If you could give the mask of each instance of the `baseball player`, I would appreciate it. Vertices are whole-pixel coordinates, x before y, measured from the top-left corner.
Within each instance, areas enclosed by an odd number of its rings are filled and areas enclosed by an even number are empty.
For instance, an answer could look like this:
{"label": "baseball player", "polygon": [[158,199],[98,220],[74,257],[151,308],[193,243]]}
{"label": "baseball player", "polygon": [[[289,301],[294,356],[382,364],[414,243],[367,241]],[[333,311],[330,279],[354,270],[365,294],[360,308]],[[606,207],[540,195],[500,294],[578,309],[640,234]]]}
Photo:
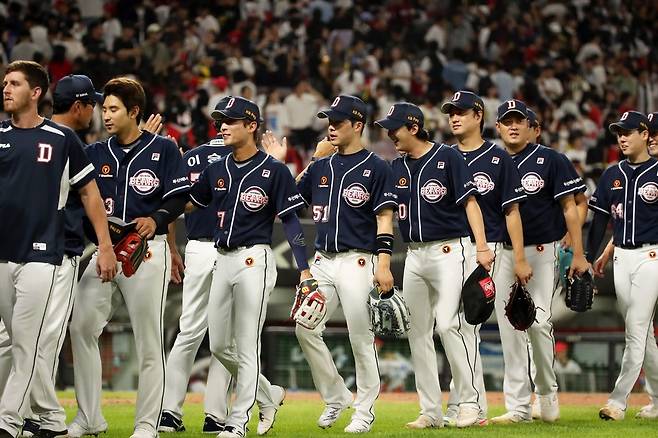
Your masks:
{"label": "baseball player", "polygon": [[[604,237],[594,226],[602,227],[601,222],[607,223],[611,213],[613,217],[613,238],[593,266],[595,275],[603,277],[606,264],[614,252],[615,286],[619,308],[626,322],[626,346],[622,362],[622,369],[613,393],[605,407],[600,410],[600,418],[618,420],[623,419],[627,400],[623,395],[628,388],[628,382],[638,365],[639,351],[638,341],[645,343],[644,339],[633,337],[632,331],[635,324],[641,324],[643,316],[634,315],[638,307],[650,311],[652,282],[648,275],[653,266],[651,262],[643,263],[641,254],[647,254],[646,249],[651,245],[639,244],[645,240],[653,240],[653,229],[647,228],[648,233],[635,233],[638,242],[629,246],[639,246],[631,249],[624,243],[624,227],[618,223],[630,215],[619,216],[620,211],[615,210],[616,192],[622,190],[625,196],[636,201],[635,209],[631,212],[632,225],[643,223],[642,227],[650,227],[651,197],[647,198],[647,187],[653,187],[642,183],[641,172],[658,155],[658,113],[650,113],[645,120],[635,111],[628,113],[622,120],[610,126],[611,131],[618,136],[620,146],[626,159],[617,165],[610,168],[603,174],[596,192],[590,203],[595,215],[588,247],[588,254],[593,257],[601,242],[591,240]],[[649,315],[645,349],[641,363],[644,368],[646,381],[646,389],[650,396],[651,403],[641,408],[636,418],[658,419],[658,394],[654,388],[658,388],[658,352],[653,327],[653,314]],[[642,303],[636,303],[631,294],[636,286],[642,293]],[[648,153],[653,159],[641,152],[646,130],[648,130]],[[631,188],[624,176],[628,173],[631,181],[636,180],[635,186],[640,188]],[[627,170],[634,163],[644,163],[632,171]],[[619,189],[614,186],[617,176],[622,176],[618,185]],[[603,213],[599,208],[605,209],[610,202],[609,213]],[[631,279],[637,278],[638,282],[629,282],[629,274]],[[621,250],[614,248],[622,242]],[[601,204],[601,198],[605,199],[606,204]],[[613,187],[606,186],[612,180]],[[630,259],[639,256],[640,261]],[[641,124],[646,123],[647,129]]]}
{"label": "baseball player", "polygon": [[569,232],[574,255],[569,274],[585,272],[590,267],[584,258],[579,214],[573,194],[585,191],[585,185],[562,155],[549,148],[530,142],[531,135],[526,104],[518,100],[509,100],[498,106],[497,129],[521,176],[521,183],[528,197],[520,207],[526,256],[534,275],[526,285],[537,307],[537,322],[525,333],[504,329],[498,312],[501,331],[501,341],[506,359],[506,378],[510,384],[505,384],[506,413],[492,419],[492,423],[505,424],[531,421],[531,384],[528,375],[528,357],[527,336],[532,346],[533,359],[537,367],[536,384],[543,421],[554,422],[559,418],[556,377],[552,366],[554,358],[554,344],[551,319],[551,303],[557,284],[556,274],[557,252],[561,239]]}
{"label": "baseball player", "polygon": [[[38,354],[56,352],[59,346],[57,336],[53,336],[51,322],[47,320],[50,306],[54,305],[52,296],[66,286],[61,284],[66,270],[75,270],[75,258],[69,253],[65,259],[64,210],[71,187],[80,193],[80,201],[92,223],[99,243],[99,256],[90,266],[102,281],[110,281],[116,273],[116,262],[103,209],[103,203],[94,180],[94,168],[84,153],[79,139],[70,129],[40,117],[37,112],[38,104],[49,87],[48,74],[41,65],[28,61],[16,61],[7,66],[3,83],[3,107],[11,116],[11,120],[0,123],[0,185],[4,188],[0,193],[0,209],[3,213],[0,222],[0,316],[8,336],[6,342],[10,344],[11,367],[3,366],[4,389],[0,401],[0,437],[15,437],[23,426],[23,416],[35,380],[41,377],[46,380],[52,379],[52,369],[42,369],[43,363]],[[45,437],[66,435],[66,429],[48,429],[49,423],[40,434]]]}
{"label": "baseball player", "polygon": [[[459,398],[459,410],[456,423],[461,428],[478,423],[484,397],[478,388],[476,373],[476,333],[465,326],[464,315],[460,311],[462,286],[473,267],[470,258],[475,252],[477,261],[490,271],[495,256],[487,245],[482,214],[475,197],[478,192],[466,162],[456,149],[429,141],[429,135],[424,128],[423,112],[415,104],[397,103],[392,106],[385,118],[374,122],[379,126],[386,129],[397,150],[404,155],[392,162],[396,191],[399,203],[398,212],[400,231],[404,241],[409,243],[404,272],[403,293],[411,315],[410,328],[408,336],[421,408],[419,418],[407,424],[408,428],[418,429],[443,426],[441,395],[433,337],[435,324],[446,352]],[[477,249],[473,251],[470,236],[471,230],[474,235]]]}
{"label": "baseball player", "polygon": [[320,428],[331,427],[343,411],[352,405],[353,397],[337,370],[330,352],[322,338],[326,323],[340,303],[347,322],[350,341],[355,360],[357,392],[352,419],[344,431],[348,433],[364,433],[370,430],[374,421],[374,403],[378,395],[380,383],[374,339],[367,307],[367,297],[375,282],[384,292],[393,288],[393,278],[390,269],[390,256],[393,244],[392,223],[393,210],[397,205],[389,165],[363,147],[361,136],[366,120],[366,104],[357,97],[342,95],[335,98],[330,108],[320,111],[317,117],[329,119],[328,139],[338,152],[317,161],[305,171],[299,180],[298,187],[304,200],[311,208],[317,231],[314,261],[310,270],[326,298],[327,316],[313,331],[297,325],[296,334],[303,352],[310,366],[314,383],[326,405],[317,422]]}
{"label": "baseball player", "polygon": [[[214,236],[217,226],[217,210],[212,208],[205,208],[186,213],[185,218],[188,242],[185,249],[185,280],[183,284],[183,309],[180,319],[180,331],[167,360],[165,394],[162,413],[158,430],[162,432],[180,432],[185,430],[182,419],[182,408],[194,359],[207,329],[207,318],[201,316],[207,311],[208,299],[217,251],[214,242]],[[202,429],[203,433],[219,433],[223,431],[228,413],[228,399],[230,395],[231,375],[216,357],[212,356],[209,369],[204,404],[206,415]],[[202,171],[210,164],[231,153],[231,147],[225,146],[221,133],[221,122],[215,122],[219,135],[208,143],[189,150],[183,157],[191,184],[196,183]],[[270,384],[264,376],[260,375],[257,398],[260,414],[258,434],[265,434],[272,427],[278,406],[282,403],[285,393],[282,387]],[[232,97],[228,96],[220,100],[215,107],[215,111],[223,110]]]}
{"label": "baseball player", "polygon": [[108,428],[101,412],[101,363],[98,338],[113,312],[112,301],[114,293],[121,293],[126,304],[135,338],[139,367],[139,378],[134,431],[131,438],[156,437],[164,390],[164,358],[162,321],[170,271],[170,252],[166,241],[167,225],[183,212],[190,185],[181,156],[175,144],[164,137],[141,131],[138,127],[145,104],[145,93],[140,83],[128,78],[114,78],[104,86],[103,118],[105,126],[111,137],[105,141],[90,145],[86,151],[98,171],[96,176],[107,214],[136,224],[136,232],[149,240],[149,249],[139,270],[129,278],[121,272],[112,283],[101,283],[93,270],[86,269],[80,281],[78,295],[75,301],[70,329],[75,371],[75,384],[78,412],[68,429],[68,436],[75,437],[103,432]]}
{"label": "baseball player", "polygon": [[[249,100],[239,97],[231,97],[223,109],[213,111],[212,117],[221,122],[221,132],[226,146],[231,147],[231,154],[207,166],[193,187],[191,197],[193,203],[200,207],[214,209],[217,221],[214,237],[217,254],[208,304],[208,325],[211,351],[236,378],[236,395],[224,429],[217,437],[226,438],[241,437],[245,435],[251,409],[256,399],[257,387],[263,385],[263,381],[259,382],[260,364],[260,336],[265,317],[269,296],[276,282],[276,266],[270,246],[274,216],[280,217],[300,271],[300,281],[312,278],[308,266],[302,229],[295,212],[305,204],[296,189],[291,173],[285,165],[256,148],[257,129],[261,121],[259,107]],[[259,434],[267,433],[271,425],[262,430],[259,423]]]}
{"label": "baseball player", "polygon": [[[496,296],[497,319],[501,330],[514,330],[504,316],[504,309],[508,288],[518,279],[524,286],[531,276],[532,271],[525,257],[519,203],[526,199],[517,168],[507,152],[493,143],[482,138],[484,103],[480,97],[470,91],[460,91],[455,93],[451,99],[442,105],[442,112],[449,114],[450,127],[458,142],[456,146],[464,158],[473,175],[473,180],[480,195],[478,201],[484,220],[486,239],[495,256],[491,274],[499,292]],[[479,327],[474,327],[464,321],[465,333],[470,344],[477,342],[475,352],[475,373],[477,381],[477,388],[481,395],[481,408],[478,424],[486,424],[487,408],[481,361],[479,355]],[[458,402],[458,395],[452,391],[445,420],[446,425],[456,424],[458,410],[458,406],[450,402]],[[504,382],[514,379],[513,367],[508,366]],[[470,259],[475,262],[475,256]],[[510,363],[505,359],[505,365]]]}

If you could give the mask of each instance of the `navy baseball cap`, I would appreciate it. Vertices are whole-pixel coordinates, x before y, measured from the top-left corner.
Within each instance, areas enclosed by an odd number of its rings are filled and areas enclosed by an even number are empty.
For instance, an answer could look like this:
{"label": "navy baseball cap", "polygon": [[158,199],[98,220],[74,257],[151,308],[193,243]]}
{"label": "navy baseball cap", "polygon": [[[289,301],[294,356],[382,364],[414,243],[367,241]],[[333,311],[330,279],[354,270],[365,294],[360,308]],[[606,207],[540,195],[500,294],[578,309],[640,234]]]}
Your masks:
{"label": "navy baseball cap", "polygon": [[635,111],[628,111],[624,112],[618,121],[609,125],[609,129],[613,134],[617,134],[619,130],[628,130],[626,131],[636,130],[640,131],[645,130],[649,130],[650,121],[647,116],[642,113]]}
{"label": "navy baseball cap", "polygon": [[537,115],[532,109],[528,108],[527,109],[528,118],[530,126],[534,128],[539,127],[540,124]]}
{"label": "navy baseball cap", "polygon": [[348,95],[341,95],[336,97],[330,107],[322,110],[317,113],[317,117],[322,118],[328,118],[332,120],[340,121],[349,119],[364,122],[366,121],[367,108],[365,103],[357,97]]}
{"label": "navy baseball cap", "polygon": [[527,106],[524,102],[520,100],[515,99],[503,102],[497,109],[497,120],[499,121],[503,119],[507,116],[511,114],[516,113],[522,116],[523,118],[530,119]]}
{"label": "navy baseball cap", "polygon": [[479,111],[484,111],[484,105],[483,101],[479,96],[472,92],[463,90],[455,93],[454,94],[450,101],[443,103],[441,107],[441,113],[448,114],[453,106],[454,107],[463,110],[473,109]]}
{"label": "navy baseball cap", "polygon": [[[227,96],[227,97],[219,101],[215,109],[211,112],[211,116],[213,119],[220,120],[226,118],[236,120],[247,120],[254,121],[260,124],[262,121],[260,117],[260,111],[258,105],[251,101],[242,97]],[[222,102],[226,99],[226,102]],[[221,104],[224,107],[220,107]]]}
{"label": "navy baseball cap", "polygon": [[421,129],[424,124],[424,115],[419,107],[410,103],[402,102],[400,103],[395,103],[389,110],[385,118],[375,121],[374,123],[382,128],[389,130],[396,130],[407,124],[417,124]]}
{"label": "navy baseball cap", "polygon": [[59,102],[73,102],[77,100],[84,101],[91,101],[99,103],[103,103],[103,95],[95,90],[94,86],[90,78],[84,75],[69,75],[62,78],[57,82],[53,95],[54,101]]}
{"label": "navy baseball cap", "polygon": [[654,112],[647,115],[647,118],[649,122],[649,130],[650,134],[654,135],[654,134],[658,133],[658,112]]}

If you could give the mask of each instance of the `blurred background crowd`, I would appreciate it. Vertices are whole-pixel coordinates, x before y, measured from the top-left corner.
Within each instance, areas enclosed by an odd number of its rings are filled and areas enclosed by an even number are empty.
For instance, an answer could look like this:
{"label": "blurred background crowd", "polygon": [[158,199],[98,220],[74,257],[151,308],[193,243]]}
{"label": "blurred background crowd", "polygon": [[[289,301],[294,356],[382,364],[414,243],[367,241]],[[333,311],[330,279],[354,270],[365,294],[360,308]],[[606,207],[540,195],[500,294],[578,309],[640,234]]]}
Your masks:
{"label": "blurred background crowd", "polygon": [[[507,1],[351,0],[255,0],[197,0],[175,1],[143,0],[0,0],[0,69],[14,59],[33,59],[48,67],[53,82],[70,73],[89,75],[99,89],[111,76],[131,74],[142,81],[147,91],[147,114],[158,112],[164,116],[167,130],[185,149],[205,142],[216,134],[208,112],[223,95],[242,95],[260,104],[267,128],[280,137],[287,136],[290,147],[288,159],[293,170],[302,168],[318,138],[324,135],[325,124],[315,117],[318,108],[330,102],[331,97],[342,93],[360,96],[371,107],[370,121],[383,116],[394,101],[407,100],[420,105],[425,114],[426,126],[437,141],[452,142],[447,120],[438,108],[455,90],[468,89],[479,93],[485,100],[485,138],[495,138],[495,108],[510,97],[524,100],[538,113],[543,127],[542,142],[566,153],[585,172],[595,173],[605,164],[618,160],[616,139],[604,128],[625,110],[658,111],[658,9],[654,1],[624,0]],[[388,159],[396,154],[382,129],[368,129],[367,144]],[[89,137],[103,137],[100,109]],[[48,115],[52,105],[46,100],[41,113]]]}

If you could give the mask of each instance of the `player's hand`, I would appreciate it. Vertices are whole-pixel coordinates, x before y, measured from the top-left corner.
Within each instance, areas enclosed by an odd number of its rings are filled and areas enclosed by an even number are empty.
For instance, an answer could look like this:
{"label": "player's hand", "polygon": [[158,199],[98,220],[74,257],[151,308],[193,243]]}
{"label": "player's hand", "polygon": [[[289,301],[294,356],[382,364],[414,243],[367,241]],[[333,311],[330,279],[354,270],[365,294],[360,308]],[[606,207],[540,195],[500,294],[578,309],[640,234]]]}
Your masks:
{"label": "player's hand", "polygon": [[281,162],[285,162],[287,151],[287,139],[285,136],[280,143],[270,130],[267,130],[262,137],[262,144],[265,152]]}
{"label": "player's hand", "polygon": [[305,280],[313,278],[311,274],[309,269],[306,269],[300,272],[300,278],[299,283],[303,282]]}
{"label": "player's hand", "polygon": [[612,250],[608,250],[607,246],[599,258],[597,258],[593,265],[593,272],[595,276],[600,277],[604,277],[604,273],[605,267],[614,253],[614,246],[611,246]]}
{"label": "player's hand", "polygon": [[391,272],[389,268],[378,266],[374,276],[374,283],[379,285],[381,293],[384,293],[389,291],[393,288],[394,284],[394,280]]}
{"label": "player's hand", "polygon": [[485,251],[484,247],[482,250],[477,250],[477,254],[476,259],[478,264],[482,265],[487,271],[490,271],[495,258],[493,251],[487,247]]}
{"label": "player's hand", "polygon": [[313,155],[316,159],[324,158],[331,155],[337,151],[337,147],[330,142],[326,136],[321,141],[317,143],[315,151]]}
{"label": "player's hand", "polygon": [[560,246],[565,250],[569,248],[571,248],[571,237],[569,233],[570,232],[567,232],[560,242]]}
{"label": "player's hand", "polygon": [[98,252],[96,262],[96,267],[97,275],[101,278],[102,282],[109,282],[114,278],[117,272],[117,261],[112,245],[107,245],[98,248]]}
{"label": "player's hand", "polygon": [[160,134],[163,127],[163,122],[162,124],[163,117],[159,114],[151,114],[146,121],[143,126],[143,131],[144,130],[152,134]]}
{"label": "player's hand", "polygon": [[572,278],[574,274],[578,275],[583,273],[591,269],[591,265],[587,261],[584,255],[576,256],[574,255],[568,274],[568,278]]}
{"label": "player's hand", "polygon": [[135,231],[142,237],[147,239],[153,237],[155,233],[157,225],[153,219],[149,217],[141,217],[135,219],[136,227]]}
{"label": "player's hand", "polygon": [[172,248],[170,252],[172,261],[171,274],[170,281],[175,284],[180,284],[182,281],[182,275],[184,271],[185,267],[182,257],[177,249]]}
{"label": "player's hand", "polygon": [[525,286],[529,281],[532,277],[533,272],[531,267],[525,258],[523,260],[515,262],[514,270],[517,278],[520,283]]}

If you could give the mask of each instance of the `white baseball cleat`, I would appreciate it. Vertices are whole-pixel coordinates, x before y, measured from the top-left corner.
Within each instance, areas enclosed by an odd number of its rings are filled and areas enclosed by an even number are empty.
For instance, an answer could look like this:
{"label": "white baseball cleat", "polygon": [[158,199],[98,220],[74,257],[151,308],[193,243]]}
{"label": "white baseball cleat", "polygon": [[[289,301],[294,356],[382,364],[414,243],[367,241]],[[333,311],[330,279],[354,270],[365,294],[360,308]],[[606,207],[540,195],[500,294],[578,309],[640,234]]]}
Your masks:
{"label": "white baseball cleat", "polygon": [[520,423],[529,423],[533,421],[531,417],[522,415],[521,413],[509,411],[504,414],[500,416],[494,417],[490,420],[492,424],[503,425],[515,424]]}
{"label": "white baseball cleat", "polygon": [[531,407],[532,418],[535,419],[540,419],[541,417],[541,409],[540,402],[538,396],[535,395],[534,401],[532,402]]}
{"label": "white baseball cleat", "polygon": [[218,437],[216,438],[241,438],[245,436],[244,433],[243,433],[236,428],[232,426],[226,426],[224,430],[216,436]]}
{"label": "white baseball cleat", "polygon": [[658,405],[652,404],[642,407],[640,410],[636,415],[635,417],[637,418],[644,419],[658,419]]}
{"label": "white baseball cleat", "polygon": [[461,406],[457,417],[456,424],[457,428],[462,428],[471,426],[477,424],[480,412],[478,407],[465,406]]}
{"label": "white baseball cleat", "polygon": [[157,435],[157,433],[154,434],[154,433],[141,428],[136,428],[130,438],[155,438]]}
{"label": "white baseball cleat", "polygon": [[106,433],[108,428],[107,424],[106,424],[100,428],[92,430],[86,428],[82,426],[75,422],[72,422],[67,428],[69,438],[79,438],[85,436],[97,436],[102,433]]}
{"label": "white baseball cleat", "polygon": [[434,420],[430,417],[422,414],[414,421],[406,424],[406,428],[413,429],[417,429],[438,428],[443,427],[443,420]]}
{"label": "white baseball cleat", "polygon": [[360,419],[358,420],[353,420],[344,428],[344,432],[349,433],[355,434],[362,433],[366,433],[370,431],[371,425],[365,421]]}
{"label": "white baseball cleat", "polygon": [[599,417],[604,420],[611,420],[618,421],[623,420],[625,416],[625,412],[621,409],[608,404],[601,408],[599,412]]}
{"label": "white baseball cleat", "polygon": [[459,411],[459,405],[449,405],[443,418],[443,425],[449,428],[456,427],[457,422],[457,418]]}
{"label": "white baseball cleat", "polygon": [[540,405],[541,415],[540,417],[542,421],[551,423],[559,420],[560,416],[559,404],[558,400],[557,393],[553,393],[546,395],[538,395]]}
{"label": "white baseball cleat", "polygon": [[283,403],[286,395],[286,391],[283,387],[276,385],[272,385],[272,391],[274,395],[274,406],[264,407],[260,407],[259,418],[259,422],[257,428],[257,435],[265,435],[272,429],[278,409]]}
{"label": "white baseball cleat", "polygon": [[327,406],[317,421],[317,425],[322,428],[329,428],[335,423],[342,412],[350,407],[350,404],[338,407],[331,406]]}

